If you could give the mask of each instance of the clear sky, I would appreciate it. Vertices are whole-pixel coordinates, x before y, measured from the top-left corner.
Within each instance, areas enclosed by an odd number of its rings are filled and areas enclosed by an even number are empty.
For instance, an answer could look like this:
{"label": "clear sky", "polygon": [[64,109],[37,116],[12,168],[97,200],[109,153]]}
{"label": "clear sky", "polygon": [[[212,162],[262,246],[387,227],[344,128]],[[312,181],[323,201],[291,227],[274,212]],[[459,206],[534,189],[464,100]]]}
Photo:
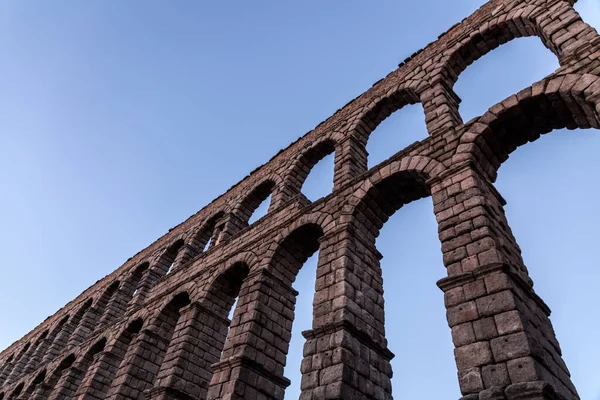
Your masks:
{"label": "clear sky", "polygon": [[[3,253],[0,284],[0,349],[8,346],[100,278],[215,198],[244,176],[392,70],[395,65],[480,6],[480,0],[378,1],[278,2],[125,1],[41,1],[5,0],[0,5],[0,169],[0,248]],[[597,131],[556,131],[516,151],[500,170],[497,186],[507,200],[506,212],[538,292],[553,310],[552,318],[567,363],[583,400],[600,400],[600,349],[597,338],[600,327],[600,276],[596,251],[600,212],[597,207],[600,138]],[[377,243],[382,254],[389,347],[395,353],[393,387],[395,398],[453,399],[460,397],[442,293],[434,283],[445,275],[430,198],[403,207],[384,227]],[[483,113],[488,107],[556,69],[556,58],[535,38],[523,38],[503,46],[472,65],[461,76],[456,86],[464,121]],[[394,114],[375,131],[369,142],[370,166],[426,135],[422,108],[416,104]],[[298,398],[303,330],[309,329],[315,274],[315,256],[302,268],[295,286],[300,292],[286,376],[293,381],[288,398]],[[331,190],[332,162],[329,158],[315,167],[304,190],[314,200]],[[600,3],[596,0],[580,0],[576,7],[588,23],[600,28]]]}

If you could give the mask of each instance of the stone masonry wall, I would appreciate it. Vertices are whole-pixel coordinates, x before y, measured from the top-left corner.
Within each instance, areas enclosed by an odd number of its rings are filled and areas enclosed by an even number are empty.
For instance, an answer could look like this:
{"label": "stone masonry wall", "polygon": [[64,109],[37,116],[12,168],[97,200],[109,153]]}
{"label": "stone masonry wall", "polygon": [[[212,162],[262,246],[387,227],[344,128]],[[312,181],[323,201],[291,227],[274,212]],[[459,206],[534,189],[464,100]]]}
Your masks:
{"label": "stone masonry wall", "polygon": [[[491,0],[330,117],[190,218],[127,261],[0,354],[0,399],[282,399],[289,380],[283,376],[297,294],[291,286],[304,261],[319,250],[312,329],[303,333],[306,339],[302,364],[302,399],[391,399],[391,354],[386,343],[381,269],[375,239],[387,219],[404,204],[432,195],[447,277],[437,283],[445,295],[448,323],[452,332],[459,383],[464,400],[503,399],[578,400],[549,318],[550,310],[537,295],[503,211],[504,200],[494,187],[497,170],[513,150],[555,129],[600,128],[600,37],[573,9],[573,0]],[[536,36],[559,58],[559,70],[490,108],[484,115],[465,123],[461,119],[453,86],[466,66],[500,45],[521,36]],[[366,144],[371,132],[390,114],[413,102],[423,104],[429,136],[368,170]],[[334,188],[330,195],[311,203],[300,190],[313,165],[330,153],[335,153]],[[268,215],[248,226],[250,215],[272,193]],[[227,319],[235,298],[239,298],[231,321]]]}

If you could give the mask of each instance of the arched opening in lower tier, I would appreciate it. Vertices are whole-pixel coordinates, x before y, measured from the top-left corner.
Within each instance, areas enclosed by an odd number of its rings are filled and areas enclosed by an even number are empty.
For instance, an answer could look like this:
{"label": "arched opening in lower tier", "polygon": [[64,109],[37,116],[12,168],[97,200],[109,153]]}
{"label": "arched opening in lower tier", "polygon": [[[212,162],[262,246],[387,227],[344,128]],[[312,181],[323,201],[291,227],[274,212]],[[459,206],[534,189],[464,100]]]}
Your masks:
{"label": "arched opening in lower tier", "polygon": [[[291,381],[300,381],[300,364],[287,363],[287,358],[295,313],[296,292],[292,286],[300,270],[306,262],[319,248],[319,240],[323,234],[321,227],[311,222],[293,229],[282,241],[273,245],[263,264],[257,267],[244,279],[225,344],[221,361],[215,371],[209,391],[209,396],[224,396],[237,385],[234,381],[244,382],[247,398],[254,398],[260,393],[268,398],[282,398]],[[258,371],[269,382],[259,384],[255,381],[244,381]],[[242,362],[242,369],[247,369],[249,373],[230,374],[229,370],[240,362]],[[284,376],[284,368],[289,365],[285,370],[289,376]]]}
{"label": "arched opening in lower tier", "polygon": [[[425,184],[427,177],[405,172],[399,172],[376,183],[363,197],[354,210],[352,222],[354,230],[361,239],[356,250],[357,254],[372,254],[361,258],[360,265],[371,278],[363,281],[365,294],[372,291],[378,295],[368,296],[371,300],[356,298],[362,307],[372,308],[375,318],[371,324],[381,327],[380,335],[385,335],[388,347],[396,356],[390,361],[393,374],[391,381],[391,394],[398,399],[423,397],[423,388],[427,387],[427,398],[459,398],[460,394],[457,383],[452,339],[446,320],[443,294],[436,285],[437,281],[446,276],[437,232],[438,228],[428,190]],[[427,385],[431,381],[436,382],[435,386]]]}
{"label": "arched opening in lower tier", "polygon": [[599,78],[588,76],[567,76],[554,83],[538,84],[545,89],[545,94],[529,94],[497,114],[482,132],[475,151],[481,150],[500,165],[495,186],[506,200],[505,210],[510,227],[521,248],[524,262],[535,285],[534,289],[552,310],[551,320],[562,352],[562,357],[570,372],[572,381],[581,398],[596,398],[600,392],[596,372],[599,368],[600,349],[594,337],[599,324],[589,312],[600,307],[600,297],[594,285],[599,276],[596,259],[596,231],[600,218],[595,202],[598,192],[594,182],[600,169],[597,153],[600,148],[600,129],[580,129],[600,126],[598,103],[589,99],[597,98],[590,89],[578,89],[578,85],[589,87]]}
{"label": "arched opening in lower tier", "polygon": [[90,396],[96,396],[102,398],[106,398],[112,385],[117,376],[120,365],[128,353],[132,342],[141,330],[143,326],[143,320],[138,318],[128,324],[126,328],[119,334],[115,340],[106,347],[96,363],[90,367],[90,369],[80,386],[77,392],[77,396],[83,397]]}

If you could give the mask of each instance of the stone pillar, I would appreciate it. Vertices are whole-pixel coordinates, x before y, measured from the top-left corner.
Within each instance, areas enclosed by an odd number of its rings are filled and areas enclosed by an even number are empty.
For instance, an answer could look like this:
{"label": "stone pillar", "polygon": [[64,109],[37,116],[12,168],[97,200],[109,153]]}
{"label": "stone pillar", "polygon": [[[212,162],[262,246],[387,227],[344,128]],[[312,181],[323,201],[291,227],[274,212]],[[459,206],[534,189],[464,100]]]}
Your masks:
{"label": "stone pillar", "polygon": [[96,322],[99,316],[99,312],[96,307],[89,307],[84,314],[80,322],[74,331],[69,340],[67,346],[68,349],[72,349],[84,342],[87,337],[95,330],[96,326]]}
{"label": "stone pillar", "polygon": [[9,385],[13,382],[20,376],[22,375],[28,359],[34,352],[36,348],[39,343],[37,342],[32,345],[28,345],[21,353],[20,357],[18,357],[14,363],[12,370],[5,380],[4,385]]}
{"label": "stone pillar", "polygon": [[36,348],[32,356],[28,359],[24,369],[24,374],[27,374],[35,370],[39,366],[44,355],[51,344],[52,340],[49,334],[47,338],[42,339]]}
{"label": "stone pillar", "polygon": [[550,310],[536,294],[520,254],[519,248],[508,225],[503,208],[504,201],[488,180],[470,165],[463,165],[430,184],[448,276],[437,284],[444,291],[448,323],[451,328],[460,385],[465,400],[488,399],[547,399],[576,400],[578,396],[564,362],[549,318]]}
{"label": "stone pillar", "polygon": [[103,327],[109,325],[121,317],[126,314],[127,308],[127,304],[129,300],[127,293],[120,287],[110,298],[98,323],[98,328]]}
{"label": "stone pillar", "polygon": [[259,269],[246,277],[241,288],[236,309],[220,362],[214,365],[214,374],[210,383],[207,399],[251,399],[258,398],[276,400],[283,400],[285,389],[291,382],[282,375],[290,339],[294,308],[297,292],[291,287],[291,283],[282,281],[265,269]]}
{"label": "stone pillar", "polygon": [[76,394],[75,398],[80,400],[85,399],[106,399],[108,393],[123,360],[128,352],[130,345],[137,335],[142,325],[142,321],[140,320],[134,323],[121,333],[117,339],[111,344],[107,345],[104,351],[95,354],[86,374],[82,381]]}
{"label": "stone pillar", "polygon": [[133,298],[128,306],[128,313],[141,306],[145,302],[146,298],[152,287],[155,282],[163,276],[152,267],[146,270],[138,286],[137,291],[133,294]]}
{"label": "stone pillar", "polygon": [[41,382],[36,388],[30,398],[32,400],[44,400],[48,399],[49,394],[51,393],[54,387],[45,382]]}
{"label": "stone pillar", "polygon": [[427,129],[430,136],[442,134],[442,133],[462,124],[462,118],[459,112],[459,105],[461,100],[454,91],[453,87],[456,77],[449,77],[441,76],[440,80],[432,84],[431,88],[426,89],[421,95],[421,100],[425,112]]}
{"label": "stone pillar", "polygon": [[193,303],[180,310],[180,316],[171,343],[161,367],[155,385],[146,398],[159,400],[174,399],[204,399],[207,395],[208,385],[212,376],[211,365],[219,361],[230,320],[224,319],[199,303]]}
{"label": "stone pillar", "polygon": [[367,161],[366,140],[361,138],[357,138],[356,135],[350,135],[336,146],[334,165],[334,191],[340,188],[362,173],[367,171]]}
{"label": "stone pillar", "polygon": [[148,329],[144,329],[134,338],[127,354],[121,363],[116,373],[110,389],[108,393],[107,399],[138,399],[143,398],[144,391],[151,388],[153,384],[169,344],[170,337],[166,338],[156,334]]}
{"label": "stone pillar", "polygon": [[394,355],[388,350],[384,328],[383,295],[381,272],[379,261],[381,257],[373,242],[362,239],[370,236],[362,233],[362,229],[347,225],[321,239],[321,243],[317,271],[316,292],[313,303],[313,324],[311,330],[303,332],[305,341],[302,366],[301,399],[325,398],[330,399],[391,399],[391,370],[390,361]]}
{"label": "stone pillar", "polygon": [[72,333],[76,326],[72,317],[67,323],[63,325],[61,330],[58,333],[52,342],[48,350],[42,359],[42,363],[47,363],[55,359],[59,355],[61,350],[65,348]]}
{"label": "stone pillar", "polygon": [[122,359],[111,353],[106,352],[102,352],[95,355],[91,364],[81,382],[74,397],[76,399],[81,400],[102,399],[106,398],[107,393],[110,387],[110,384]]}
{"label": "stone pillar", "polygon": [[86,362],[79,362],[81,363],[76,363],[71,367],[64,370],[54,389],[48,396],[48,400],[59,400],[72,398],[76,392],[82,378],[85,374],[87,370]]}
{"label": "stone pillar", "polygon": [[4,364],[0,370],[0,384],[3,384],[6,379],[12,371],[15,362],[14,358],[12,358]]}

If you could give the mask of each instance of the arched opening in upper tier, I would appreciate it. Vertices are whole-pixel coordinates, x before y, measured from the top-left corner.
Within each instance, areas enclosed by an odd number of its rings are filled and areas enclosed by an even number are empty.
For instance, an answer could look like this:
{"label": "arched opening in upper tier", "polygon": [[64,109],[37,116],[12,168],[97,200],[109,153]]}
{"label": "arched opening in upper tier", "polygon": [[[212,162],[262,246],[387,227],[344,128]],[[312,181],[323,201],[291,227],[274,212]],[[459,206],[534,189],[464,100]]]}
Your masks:
{"label": "arched opening in upper tier", "polygon": [[460,115],[465,122],[484,114],[488,108],[509,96],[520,91],[554,72],[560,66],[556,57],[537,37],[526,37],[513,40],[501,46],[482,57],[473,61],[465,54],[463,58],[468,57],[465,62],[473,62],[460,75],[454,87],[454,91],[461,98]]}

